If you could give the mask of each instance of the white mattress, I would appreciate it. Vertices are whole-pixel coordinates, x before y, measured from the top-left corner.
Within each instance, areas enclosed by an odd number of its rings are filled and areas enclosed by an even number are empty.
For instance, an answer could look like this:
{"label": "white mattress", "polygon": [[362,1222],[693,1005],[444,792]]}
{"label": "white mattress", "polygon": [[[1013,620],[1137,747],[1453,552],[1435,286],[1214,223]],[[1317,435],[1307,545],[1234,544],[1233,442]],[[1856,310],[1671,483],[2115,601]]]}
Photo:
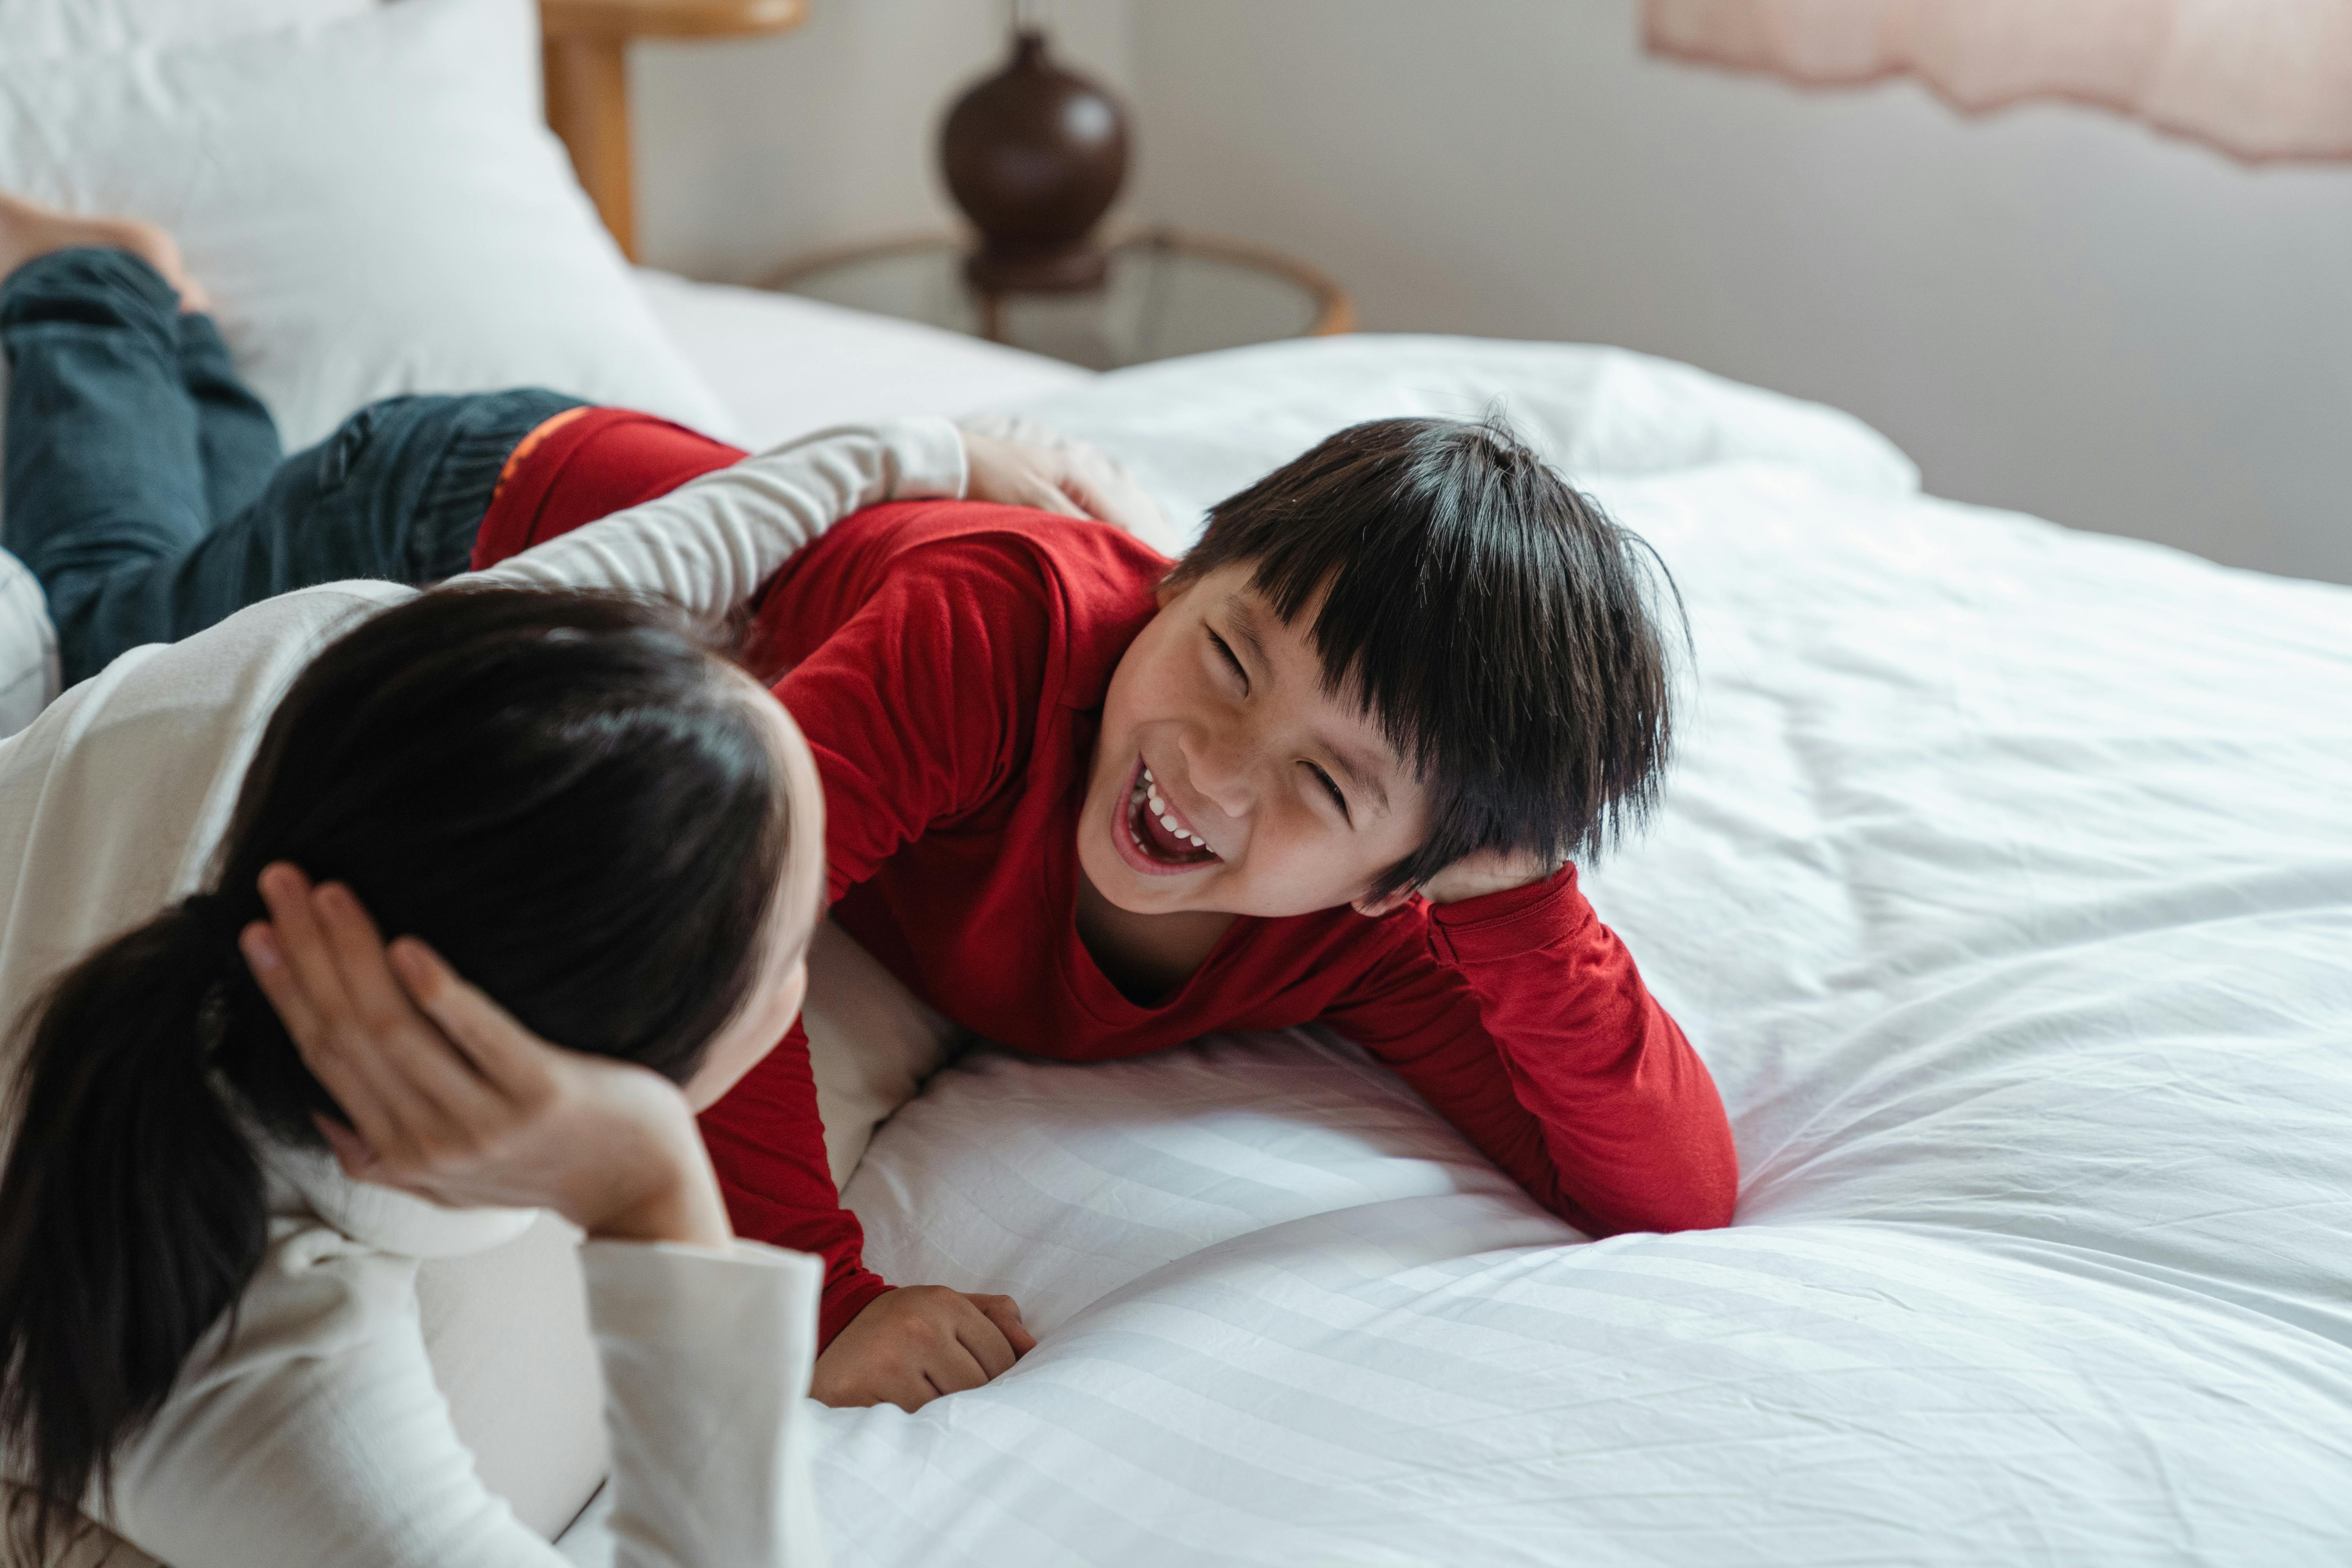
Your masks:
{"label": "white mattress", "polygon": [[1043,1342],[1004,1378],[922,1410],[824,1411],[820,1479],[836,1565],[1321,1564],[2311,1563],[2343,1560],[2352,1526],[2352,591],[2224,571],[2185,555],[1921,497],[1902,457],[1851,419],[1628,354],[1571,347],[1370,338],[1256,349],[1109,375],[1029,410],[1118,450],[1186,514],[1349,420],[1408,410],[1475,413],[1496,400],[1664,556],[1687,599],[1697,656],[1680,764],[1656,830],[1591,874],[1589,888],[1718,1077],[1746,1172],[1738,1225],[1718,1232],[1586,1242],[1538,1209],[1391,1079],[1348,1048],[1302,1037],[1221,1040],[1123,1065],[1055,1066],[989,1051],[965,1058],[882,1130],[849,1193],[887,1278],[1014,1293]]}

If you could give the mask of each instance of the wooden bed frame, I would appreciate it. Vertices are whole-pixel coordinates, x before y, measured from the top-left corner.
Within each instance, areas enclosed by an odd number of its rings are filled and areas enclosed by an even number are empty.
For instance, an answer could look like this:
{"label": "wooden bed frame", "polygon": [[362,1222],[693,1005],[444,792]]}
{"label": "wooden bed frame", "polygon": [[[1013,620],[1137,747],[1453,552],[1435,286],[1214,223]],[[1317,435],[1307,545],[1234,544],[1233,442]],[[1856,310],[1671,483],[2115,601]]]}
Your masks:
{"label": "wooden bed frame", "polygon": [[625,256],[636,259],[625,47],[635,38],[706,39],[772,34],[791,30],[806,19],[809,0],[541,0],[546,120],[568,150],[579,178]]}

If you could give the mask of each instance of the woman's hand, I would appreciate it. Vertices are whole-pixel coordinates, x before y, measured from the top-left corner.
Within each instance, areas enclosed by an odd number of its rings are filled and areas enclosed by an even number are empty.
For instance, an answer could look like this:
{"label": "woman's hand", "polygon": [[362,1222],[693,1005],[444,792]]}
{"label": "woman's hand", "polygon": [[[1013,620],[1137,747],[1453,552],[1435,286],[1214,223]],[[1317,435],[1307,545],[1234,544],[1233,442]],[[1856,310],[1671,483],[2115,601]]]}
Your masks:
{"label": "woman's hand", "polygon": [[313,887],[299,869],[280,862],[263,870],[258,886],[272,920],[247,926],[239,941],[249,967],[310,1069],[346,1115],[349,1126],[320,1117],[317,1125],[347,1174],[452,1206],[549,1207],[595,1237],[725,1246],[732,1239],[714,1173],[684,1097],[675,1086],[641,1066],[557,1048],[534,1036],[415,938],[401,937],[387,946],[356,896],[337,883]]}
{"label": "woman's hand", "polygon": [[989,416],[961,425],[969,473],[967,498],[1107,521],[1142,537],[1164,537],[1169,525],[1164,511],[1123,466],[1096,447],[1064,436],[1037,421],[1016,416]]}
{"label": "woman's hand", "polygon": [[890,1402],[911,1413],[937,1396],[982,1385],[1002,1373],[1035,1345],[1013,1299],[1000,1295],[969,1295],[937,1285],[894,1289],[872,1301],[844,1327],[815,1362],[811,1394],[821,1402],[835,1406],[863,1406]]}

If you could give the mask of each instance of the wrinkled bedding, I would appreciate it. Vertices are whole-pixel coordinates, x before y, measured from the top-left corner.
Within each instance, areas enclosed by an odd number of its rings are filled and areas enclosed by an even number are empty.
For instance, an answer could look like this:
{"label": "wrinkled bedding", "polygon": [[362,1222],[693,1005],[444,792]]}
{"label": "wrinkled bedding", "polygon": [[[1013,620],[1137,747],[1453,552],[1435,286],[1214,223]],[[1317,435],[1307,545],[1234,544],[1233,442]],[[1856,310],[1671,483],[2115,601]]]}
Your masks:
{"label": "wrinkled bedding", "polygon": [[1015,1294],[1043,1342],[1007,1376],[921,1410],[825,1411],[819,1479],[838,1565],[1323,1564],[2322,1563],[2352,1550],[2352,591],[2227,571],[2182,554],[1924,497],[1901,454],[1846,416],[1612,350],[1373,337],[1263,348],[1110,374],[1025,409],[1126,457],[1183,519],[1343,422],[1397,412],[1505,413],[1661,552],[1686,602],[1693,647],[1679,763],[1654,830],[1589,872],[1588,889],[1718,1078],[1745,1168],[1738,1224],[1718,1232],[1586,1240],[1538,1209],[1351,1047],[1308,1034],[1213,1040],[1135,1062],[1073,1067],[975,1050],[882,1129],[848,1192],[886,1277]]}

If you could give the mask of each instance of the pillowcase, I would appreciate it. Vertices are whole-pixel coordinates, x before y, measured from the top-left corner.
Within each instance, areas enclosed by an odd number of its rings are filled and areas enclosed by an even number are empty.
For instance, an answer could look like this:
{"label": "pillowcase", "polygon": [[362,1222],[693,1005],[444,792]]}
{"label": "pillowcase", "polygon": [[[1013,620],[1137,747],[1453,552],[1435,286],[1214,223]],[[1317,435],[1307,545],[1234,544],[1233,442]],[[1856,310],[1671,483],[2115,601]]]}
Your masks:
{"label": "pillowcase", "polygon": [[53,624],[47,612],[45,595],[37,581],[16,556],[0,549],[0,740],[22,731],[60,690],[60,666]]}
{"label": "pillowcase", "polygon": [[331,21],[370,9],[374,0],[0,0],[0,39],[5,39],[9,59],[116,50],[177,41],[225,37],[290,25]]}
{"label": "pillowcase", "polygon": [[809,1038],[812,1074],[824,1128],[830,1171],[837,1188],[845,1188],[877,1128],[919,1092],[963,1042],[962,1031],[913,994],[862,946],[829,920],[819,923],[808,957],[808,986],[802,1019]]}
{"label": "pillowcase", "polygon": [[1496,413],[1579,485],[1717,465],[1764,465],[1799,469],[1843,493],[1898,502],[1918,493],[1919,470],[1891,441],[1850,415],[1632,351],[1591,345],[1414,335],[1355,334],[1283,341],[1119,369],[1079,387],[1016,405],[1018,412],[1109,452],[1181,521],[1148,543],[1175,556],[1198,541],[1206,510],[1348,424],[1406,415],[1474,419]]}
{"label": "pillowcase", "polygon": [[[276,416],[289,450],[314,442],[362,403],[397,393],[541,384],[595,401],[637,406],[725,436],[726,414],[660,331],[539,113],[536,16],[530,0],[403,0],[324,25],[95,55],[0,58],[0,186],[78,211],[139,216],[173,230],[193,271],[219,300],[218,319],[240,369]],[[112,0],[160,8],[180,0]]]}

